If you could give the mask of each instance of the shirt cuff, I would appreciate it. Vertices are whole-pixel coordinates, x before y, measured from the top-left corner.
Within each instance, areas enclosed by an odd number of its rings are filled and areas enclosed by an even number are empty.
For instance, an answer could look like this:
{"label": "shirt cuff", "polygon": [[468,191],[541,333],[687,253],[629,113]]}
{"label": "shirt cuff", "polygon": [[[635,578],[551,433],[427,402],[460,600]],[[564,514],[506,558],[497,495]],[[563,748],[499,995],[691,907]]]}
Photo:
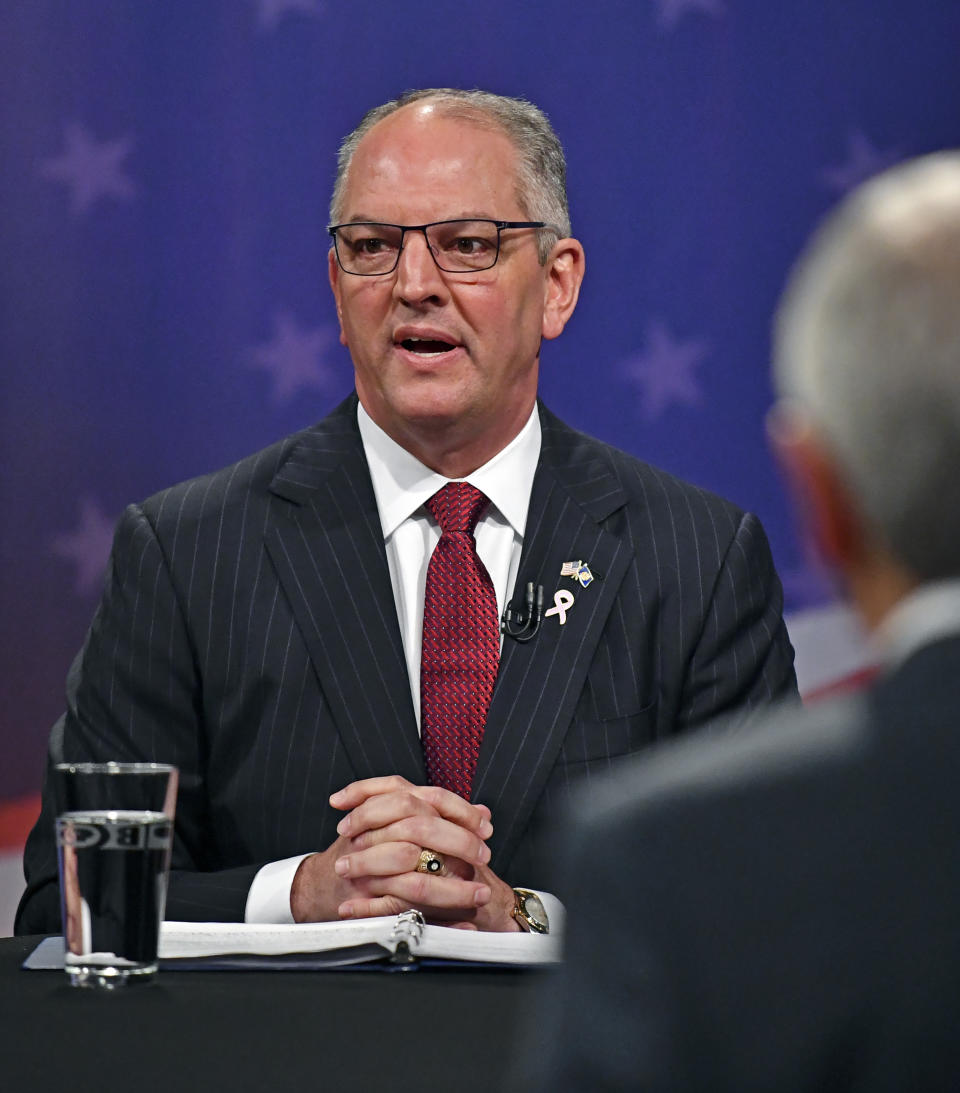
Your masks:
{"label": "shirt cuff", "polygon": [[256,874],[248,892],[244,918],[245,923],[278,924],[294,923],[290,902],[292,884],[299,865],[310,854],[303,854],[297,856],[266,864]]}

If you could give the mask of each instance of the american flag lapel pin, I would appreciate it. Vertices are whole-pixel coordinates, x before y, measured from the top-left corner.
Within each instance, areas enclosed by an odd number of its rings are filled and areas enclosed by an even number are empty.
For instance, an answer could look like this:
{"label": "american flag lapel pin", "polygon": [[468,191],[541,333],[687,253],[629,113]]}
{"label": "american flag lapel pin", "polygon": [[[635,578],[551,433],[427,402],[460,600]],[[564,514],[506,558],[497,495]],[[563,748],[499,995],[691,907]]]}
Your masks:
{"label": "american flag lapel pin", "polygon": [[595,578],[588,564],[582,560],[563,562],[561,569],[561,577],[570,577],[580,583],[583,588],[587,587],[592,583]]}

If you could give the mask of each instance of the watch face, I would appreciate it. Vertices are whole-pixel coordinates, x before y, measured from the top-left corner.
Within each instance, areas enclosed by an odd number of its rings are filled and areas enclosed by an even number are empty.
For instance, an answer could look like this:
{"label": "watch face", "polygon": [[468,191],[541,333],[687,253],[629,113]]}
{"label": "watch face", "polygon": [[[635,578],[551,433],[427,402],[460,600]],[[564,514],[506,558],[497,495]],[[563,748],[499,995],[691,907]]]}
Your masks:
{"label": "watch face", "polygon": [[547,914],[540,898],[535,893],[530,893],[525,896],[524,905],[525,911],[531,918],[543,925],[547,925]]}
{"label": "watch face", "polygon": [[531,929],[539,933],[547,933],[549,929],[549,920],[543,904],[539,897],[533,892],[523,889],[514,889],[518,899],[518,910]]}

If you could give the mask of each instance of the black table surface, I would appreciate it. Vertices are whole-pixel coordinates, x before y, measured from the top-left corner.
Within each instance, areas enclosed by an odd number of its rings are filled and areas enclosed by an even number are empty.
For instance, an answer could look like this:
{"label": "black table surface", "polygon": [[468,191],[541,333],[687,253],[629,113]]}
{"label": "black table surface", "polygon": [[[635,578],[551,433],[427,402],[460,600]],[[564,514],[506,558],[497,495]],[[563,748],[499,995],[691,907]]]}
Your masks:
{"label": "black table surface", "polygon": [[63,971],[24,971],[20,965],[42,938],[0,938],[0,1086],[4,1091],[37,1090],[75,1093],[226,1091],[278,1090],[401,1093],[406,1090],[495,1091],[523,1088],[515,1060],[520,1044],[528,1044],[536,1008],[551,984],[550,971],[422,968],[408,973],[357,971],[161,971],[155,983],[104,993],[70,987]]}

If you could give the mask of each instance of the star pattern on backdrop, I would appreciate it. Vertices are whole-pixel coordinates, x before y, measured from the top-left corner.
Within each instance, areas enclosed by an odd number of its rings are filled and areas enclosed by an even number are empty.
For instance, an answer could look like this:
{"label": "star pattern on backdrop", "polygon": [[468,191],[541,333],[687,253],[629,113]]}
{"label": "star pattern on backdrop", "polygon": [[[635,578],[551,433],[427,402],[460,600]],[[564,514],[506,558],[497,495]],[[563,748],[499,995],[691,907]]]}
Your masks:
{"label": "star pattern on backdrop", "polygon": [[46,159],[40,164],[40,173],[45,177],[64,183],[70,189],[71,211],[74,215],[84,215],[100,198],[113,198],[124,201],[131,201],[136,193],[136,185],[126,173],[124,161],[133,148],[134,139],[130,136],[100,142],[87,127],[77,122],[64,125],[64,151],[58,156]]}
{"label": "star pattern on backdrop", "polygon": [[899,151],[890,149],[881,150],[870,141],[862,131],[854,130],[848,135],[845,161],[835,166],[824,168],[820,173],[821,180],[829,188],[838,194],[845,194],[873,175],[891,166],[901,158]]}
{"label": "star pattern on backdrop", "polygon": [[322,14],[324,5],[321,0],[257,0],[259,12],[258,21],[261,29],[269,31],[275,29],[278,24],[285,16],[293,14],[317,16]]}
{"label": "star pattern on backdrop", "polygon": [[79,521],[73,530],[54,536],[49,547],[52,553],[75,564],[75,590],[78,595],[86,595],[100,588],[103,575],[110,554],[116,520],[105,514],[99,503],[91,497],[83,497],[80,502]]}
{"label": "star pattern on backdrop", "polygon": [[657,21],[662,28],[668,30],[673,30],[684,16],[692,12],[706,13],[715,17],[720,17],[726,14],[726,8],[722,0],[653,0],[658,10]]}
{"label": "star pattern on backdrop", "polygon": [[325,325],[309,328],[301,326],[295,317],[285,310],[273,315],[274,332],[272,339],[249,350],[247,357],[248,366],[268,372],[273,380],[273,402],[283,405],[302,389],[330,392],[335,386],[334,372],[323,360],[326,351],[338,341],[335,328]]}
{"label": "star pattern on backdrop", "polygon": [[695,375],[695,370],[710,352],[709,344],[700,340],[681,340],[673,336],[662,320],[654,319],[647,323],[643,349],[621,362],[620,369],[625,378],[640,388],[642,414],[649,423],[657,420],[673,404],[692,407],[702,404],[702,394]]}

